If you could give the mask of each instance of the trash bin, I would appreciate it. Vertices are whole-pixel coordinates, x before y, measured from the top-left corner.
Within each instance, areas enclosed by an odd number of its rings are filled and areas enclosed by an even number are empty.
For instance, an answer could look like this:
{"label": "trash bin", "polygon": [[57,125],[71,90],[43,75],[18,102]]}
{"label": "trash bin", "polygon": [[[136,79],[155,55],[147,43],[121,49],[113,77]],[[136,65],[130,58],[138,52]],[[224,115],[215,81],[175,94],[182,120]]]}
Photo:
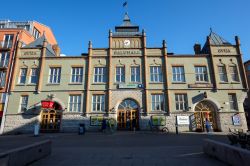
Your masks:
{"label": "trash bin", "polygon": [[39,124],[35,124],[34,127],[34,136],[39,136]]}
{"label": "trash bin", "polygon": [[85,124],[84,123],[80,123],[79,126],[79,130],[78,134],[81,135],[85,134]]}

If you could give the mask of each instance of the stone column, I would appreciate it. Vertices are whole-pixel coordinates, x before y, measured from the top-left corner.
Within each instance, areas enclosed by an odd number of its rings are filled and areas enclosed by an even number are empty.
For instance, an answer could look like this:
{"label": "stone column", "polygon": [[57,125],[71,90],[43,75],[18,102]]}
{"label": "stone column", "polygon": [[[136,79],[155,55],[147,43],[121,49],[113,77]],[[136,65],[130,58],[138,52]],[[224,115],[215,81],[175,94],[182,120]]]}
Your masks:
{"label": "stone column", "polygon": [[143,50],[143,58],[144,62],[143,66],[144,65],[142,69],[144,68],[144,86],[145,90],[144,103],[145,103],[144,110],[145,113],[148,113],[149,110],[147,109],[150,108],[148,98],[148,93],[149,95],[148,88],[148,79],[149,81],[148,74],[148,69],[147,56],[146,41],[146,34],[144,30],[142,31],[143,37],[143,46],[142,44]]}
{"label": "stone column", "polygon": [[43,76],[44,71],[46,54],[46,48],[48,43],[46,39],[43,41],[43,46],[41,54],[40,63],[39,68],[40,66],[39,71],[39,79],[37,87],[37,93],[41,93],[40,92],[42,88],[43,77],[44,75]]}
{"label": "stone column", "polygon": [[89,70],[87,72],[87,79],[86,83],[87,81],[86,90],[86,113],[89,113],[90,111],[90,107],[89,105],[91,104],[89,104],[91,100],[90,91],[91,80],[92,76],[91,78],[92,72],[92,56],[93,52],[92,47],[92,43],[93,42],[89,41],[88,56],[88,67],[85,69]]}
{"label": "stone column", "polygon": [[107,59],[108,59],[108,109],[107,111],[109,112],[111,108],[111,102],[112,104],[111,100],[112,90],[111,92],[113,82],[112,75],[113,77],[112,64],[112,40],[113,42],[112,37],[112,32],[110,29],[109,34],[109,49],[108,53],[109,55]]}

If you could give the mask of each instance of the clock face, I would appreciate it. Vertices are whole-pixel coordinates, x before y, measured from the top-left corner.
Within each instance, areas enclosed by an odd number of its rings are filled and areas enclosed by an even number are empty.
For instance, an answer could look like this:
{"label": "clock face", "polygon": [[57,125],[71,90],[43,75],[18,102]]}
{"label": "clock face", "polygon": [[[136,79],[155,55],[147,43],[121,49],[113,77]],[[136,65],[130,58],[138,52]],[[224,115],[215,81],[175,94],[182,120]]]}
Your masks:
{"label": "clock face", "polygon": [[126,47],[130,46],[130,40],[126,39],[125,41],[124,39],[124,46],[126,46]]}

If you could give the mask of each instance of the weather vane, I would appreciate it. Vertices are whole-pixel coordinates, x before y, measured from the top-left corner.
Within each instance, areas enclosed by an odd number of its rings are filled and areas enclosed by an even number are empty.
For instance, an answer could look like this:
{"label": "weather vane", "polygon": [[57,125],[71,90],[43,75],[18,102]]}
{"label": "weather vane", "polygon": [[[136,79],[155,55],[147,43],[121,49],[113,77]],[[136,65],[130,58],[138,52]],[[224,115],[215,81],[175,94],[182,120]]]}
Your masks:
{"label": "weather vane", "polygon": [[126,11],[128,6],[128,1],[126,1],[123,3],[123,7]]}

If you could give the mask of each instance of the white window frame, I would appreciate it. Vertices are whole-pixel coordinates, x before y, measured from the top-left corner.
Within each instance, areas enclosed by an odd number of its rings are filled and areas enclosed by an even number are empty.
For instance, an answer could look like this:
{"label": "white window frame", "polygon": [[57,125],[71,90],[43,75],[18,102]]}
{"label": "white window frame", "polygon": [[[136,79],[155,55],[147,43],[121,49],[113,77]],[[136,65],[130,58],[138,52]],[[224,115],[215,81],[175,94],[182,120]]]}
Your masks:
{"label": "white window frame", "polygon": [[[104,112],[105,110],[105,95],[103,94],[94,94],[92,97],[92,112]],[[100,109],[97,108],[99,107]]]}
{"label": "white window frame", "polygon": [[161,82],[159,83],[163,82],[162,71],[162,66],[150,66],[150,81],[153,82]]}
{"label": "white window frame", "polygon": [[23,95],[22,97],[21,95],[20,102],[20,106],[19,110],[21,110],[18,112],[23,112],[27,111],[28,107],[28,103],[29,97],[28,95]]}
{"label": "white window frame", "polygon": [[71,70],[71,83],[79,83],[79,84],[83,82],[83,67],[72,67]]}
{"label": "white window frame", "polygon": [[0,87],[4,87],[6,83],[6,72],[4,71],[0,71]]}
{"label": "white window frame", "polygon": [[47,81],[51,84],[60,84],[61,76],[61,67],[50,67],[49,76],[49,80]]}
{"label": "white window frame", "polygon": [[195,78],[196,82],[208,82],[208,76],[207,67],[205,66],[195,66]]}
{"label": "white window frame", "polygon": [[239,82],[239,78],[237,66],[235,65],[231,65],[230,67],[229,65],[229,70],[232,82]]}
{"label": "white window frame", "polygon": [[151,104],[151,108],[153,112],[158,111],[162,111],[166,110],[163,108],[165,108],[164,95],[162,94],[152,94],[151,97],[151,102],[152,100]]}
{"label": "white window frame", "polygon": [[94,81],[92,82],[97,83],[105,83],[106,81],[106,67],[94,67],[94,79],[93,77]]}
{"label": "white window frame", "polygon": [[35,39],[39,38],[40,36],[40,32],[34,27],[33,31],[33,35]]}
{"label": "white window frame", "polygon": [[81,112],[81,108],[82,98],[81,94],[76,94],[72,95],[69,95],[68,107],[68,109],[69,107],[68,112],[74,112],[79,113]]}
{"label": "white window frame", "polygon": [[172,80],[174,82],[185,82],[185,73],[184,66],[172,66],[172,71],[173,75]]}
{"label": "white window frame", "polygon": [[218,71],[220,82],[228,82],[228,79],[226,70],[226,66],[224,65],[219,65],[218,67]]}
{"label": "white window frame", "polygon": [[8,67],[9,60],[10,56],[10,52],[1,52],[0,55],[0,67]]}
{"label": "white window frame", "polygon": [[[7,34],[3,36],[5,37],[4,38],[3,42],[2,47],[7,48],[11,48],[13,44],[14,36],[13,34]],[[7,36],[8,38],[6,42],[6,40]]]}
{"label": "white window frame", "polygon": [[[20,68],[19,80],[18,83],[21,84],[25,84],[26,82],[27,77],[27,73],[28,69],[26,68]],[[22,78],[24,78],[24,83],[22,79]],[[23,71],[24,71],[24,72],[23,73]]]}
{"label": "white window frame", "polygon": [[118,83],[124,83],[125,81],[125,66],[116,66],[116,80],[114,80]]}
{"label": "white window frame", "polygon": [[140,66],[131,66],[130,71],[131,69],[131,76],[130,81],[133,82],[138,82],[136,83],[141,82],[141,79],[140,74],[141,76],[140,71]]}
{"label": "white window frame", "polygon": [[230,93],[228,94],[229,102],[229,106],[230,110],[238,110],[237,99],[237,97],[235,93]]}
{"label": "white window frame", "polygon": [[[29,83],[32,84],[37,84],[38,80],[38,68],[31,68],[30,72],[30,76]],[[32,82],[32,78],[34,78],[35,76],[36,82]],[[34,72],[32,71],[36,70],[35,74],[34,76]]]}
{"label": "white window frame", "polygon": [[187,111],[188,109],[188,103],[187,94],[175,94],[175,99],[176,111]]}

